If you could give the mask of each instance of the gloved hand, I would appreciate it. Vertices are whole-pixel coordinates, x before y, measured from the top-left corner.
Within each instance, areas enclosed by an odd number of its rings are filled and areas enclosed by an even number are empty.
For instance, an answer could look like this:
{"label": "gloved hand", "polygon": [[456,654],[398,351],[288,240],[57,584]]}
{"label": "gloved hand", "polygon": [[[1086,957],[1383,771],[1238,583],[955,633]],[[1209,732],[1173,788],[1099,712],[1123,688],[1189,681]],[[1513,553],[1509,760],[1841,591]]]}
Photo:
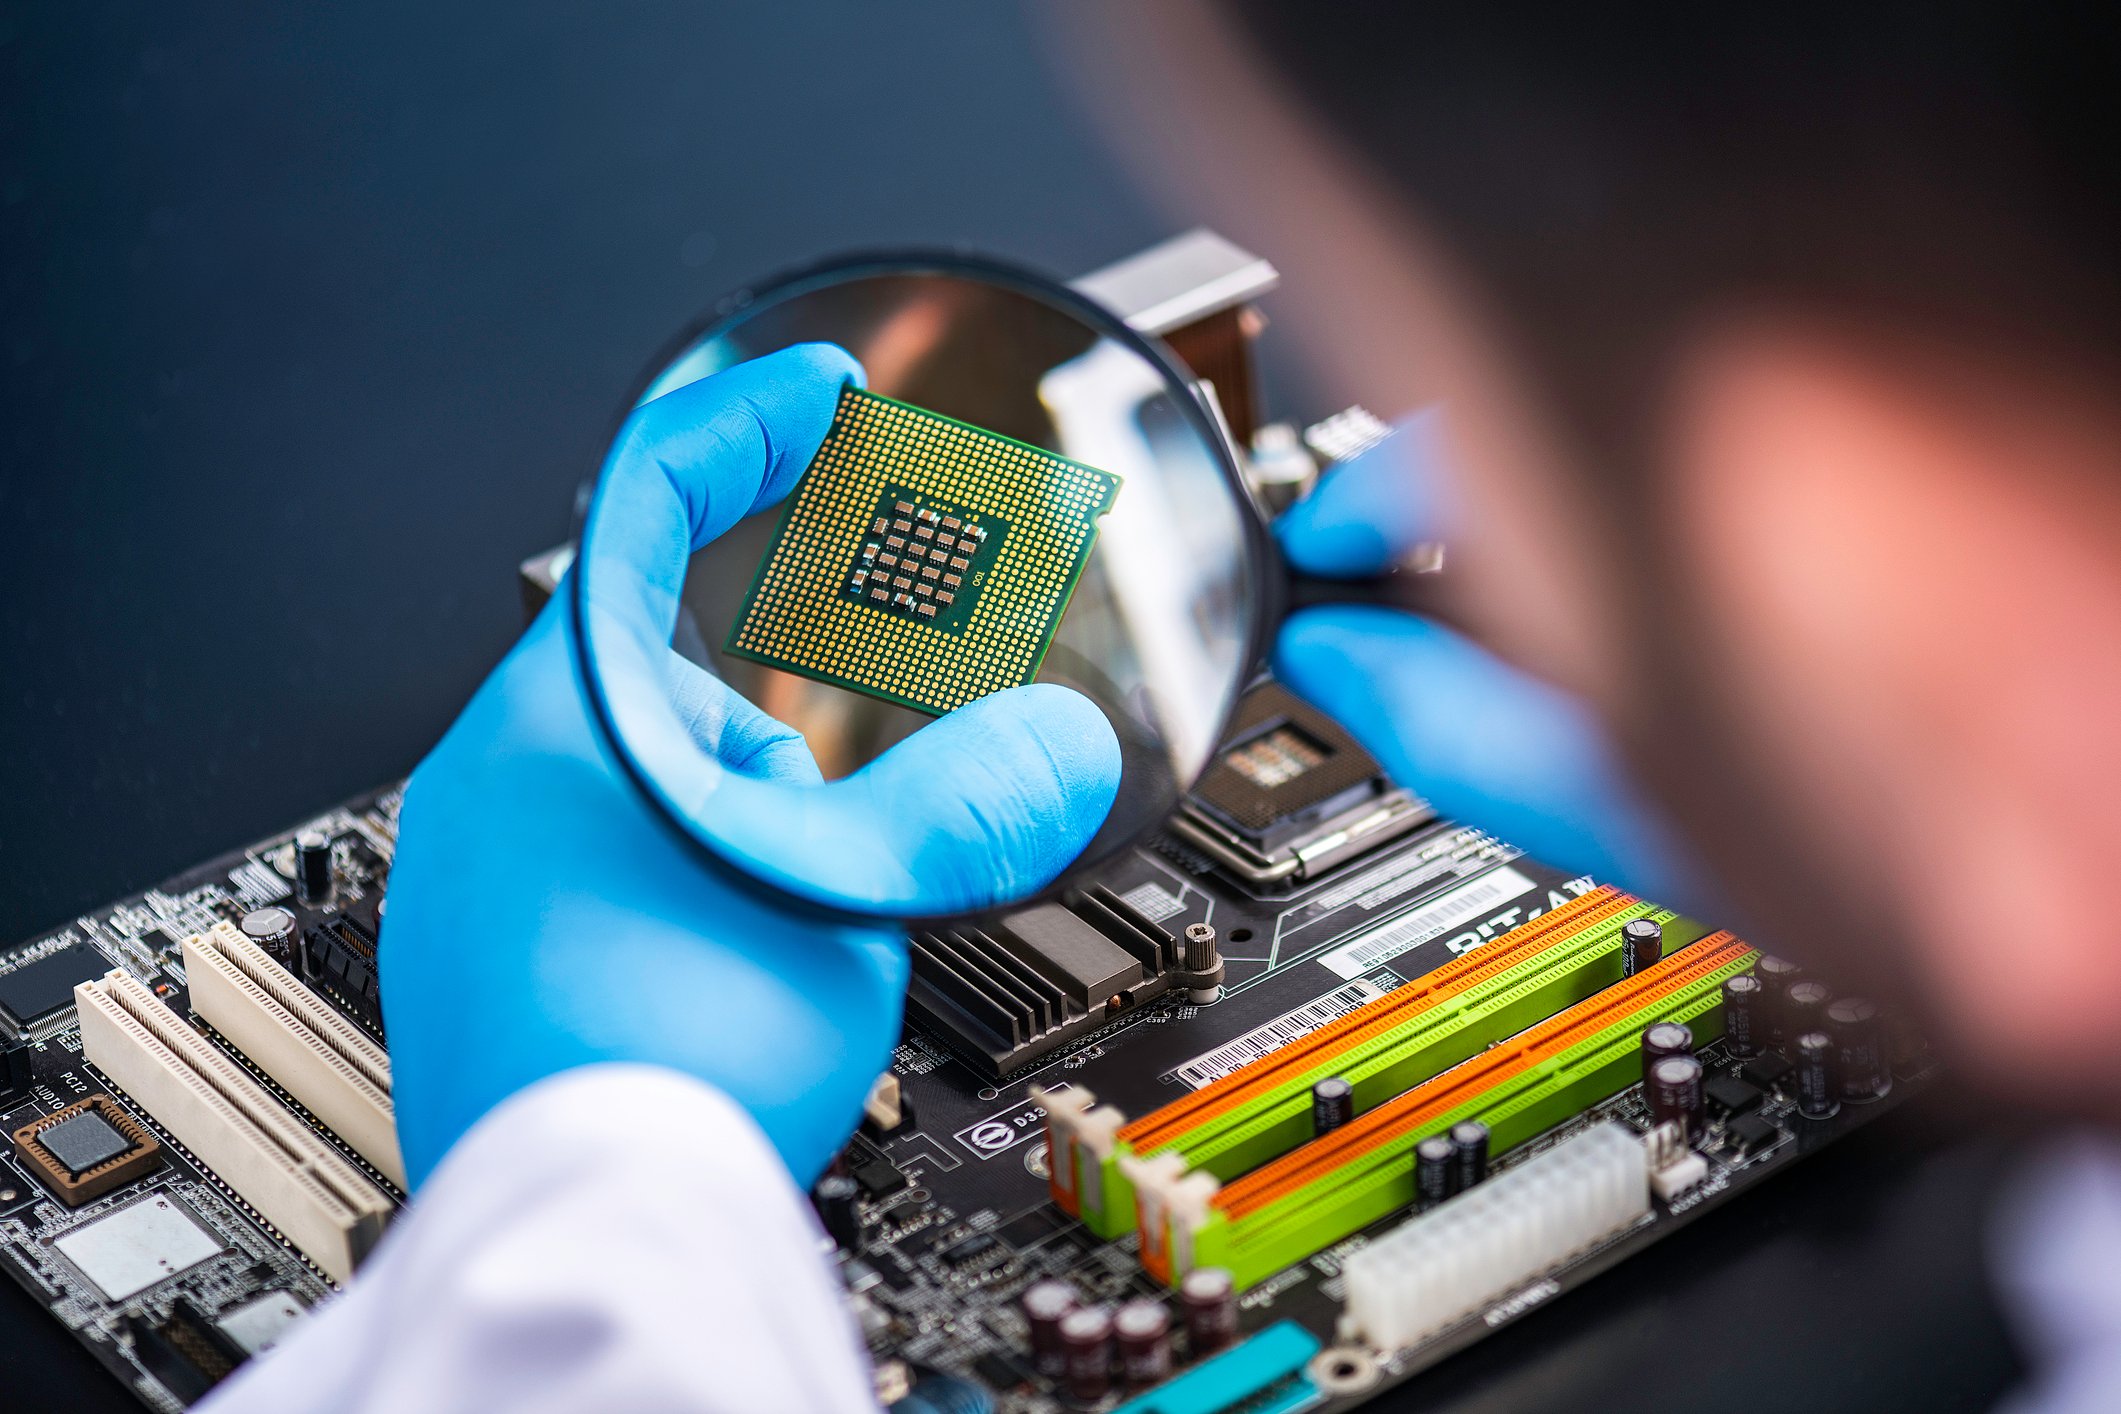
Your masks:
{"label": "gloved hand", "polygon": [[[1346,726],[1396,779],[1424,796],[1446,817],[1482,828],[1556,867],[1584,872],[1658,901],[1685,907],[1700,897],[1699,883],[1671,834],[1629,785],[1599,725],[1581,704],[1444,627],[1392,609],[1352,605],[1315,608],[1291,617],[1278,638],[1273,667],[1284,683]],[[1447,505],[1440,491],[1438,416],[1432,411],[1403,421],[1385,442],[1325,475],[1314,493],[1285,513],[1275,526],[1281,545],[1296,569],[1321,577],[1356,578],[1380,573],[1420,543],[1450,539]]]}
{"label": "gloved hand", "polygon": [[[550,1074],[597,1061],[664,1064],[715,1085],[755,1117],[798,1181],[809,1183],[844,1141],[897,1038],[908,964],[902,932],[890,924],[829,924],[763,903],[714,874],[676,824],[652,807],[622,770],[589,714],[563,588],[412,777],[405,800],[379,958],[401,1145],[416,1186],[464,1131],[506,1097]],[[785,496],[828,432],[841,386],[861,371],[841,349],[806,344],[677,389],[638,410],[614,444],[590,524],[598,629],[653,648],[656,673],[602,673],[607,693],[668,694],[652,707],[679,720],[703,771],[742,788],[699,805],[743,810],[732,831],[781,832],[819,818],[876,844],[880,913],[919,898],[948,909],[1021,893],[1055,875],[1095,833],[1116,793],[1120,752],[1108,722],[1086,698],[1045,684],[994,694],[926,727],[847,780],[825,785],[801,738],[668,649],[686,557],[749,513]]]}

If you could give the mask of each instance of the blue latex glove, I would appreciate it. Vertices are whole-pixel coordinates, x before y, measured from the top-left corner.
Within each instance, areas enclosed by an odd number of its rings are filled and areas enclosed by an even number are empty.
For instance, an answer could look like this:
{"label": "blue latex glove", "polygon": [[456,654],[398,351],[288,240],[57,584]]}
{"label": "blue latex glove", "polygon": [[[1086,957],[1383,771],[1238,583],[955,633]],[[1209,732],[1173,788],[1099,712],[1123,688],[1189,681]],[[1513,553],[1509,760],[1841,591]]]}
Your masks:
{"label": "blue latex glove", "polygon": [[[512,1093],[564,1069],[604,1060],[660,1063],[714,1084],[753,1114],[798,1181],[809,1183],[846,1139],[897,1038],[908,960],[895,925],[825,923],[760,902],[720,880],[675,823],[653,809],[623,773],[589,715],[562,589],[408,784],[379,960],[402,1148],[417,1185],[465,1130]],[[848,780],[825,785],[801,738],[668,649],[686,556],[747,514],[786,495],[829,429],[840,387],[861,372],[842,350],[814,344],[786,350],[675,391],[638,410],[613,446],[585,542],[605,630],[654,649],[653,673],[602,673],[607,692],[682,724],[700,768],[741,783],[742,828],[773,834],[789,819],[863,830],[879,862],[856,873],[910,898],[956,907],[1019,894],[1053,877],[1096,832],[1117,789],[1119,746],[1101,712],[1075,692],[1042,684],[992,695],[924,728]]]}
{"label": "blue latex glove", "polygon": [[[1294,615],[1280,632],[1274,670],[1289,687],[1344,724],[1397,780],[1418,791],[1446,816],[1485,829],[1547,862],[1684,908],[1698,901],[1699,889],[1671,833],[1631,788],[1598,724],[1581,704],[1439,625],[1386,608],[1330,605]],[[1404,421],[1387,441],[1325,475],[1313,495],[1288,510],[1275,529],[1294,567],[1320,577],[1354,578],[1377,574],[1423,541],[1449,540],[1448,513],[1439,496],[1439,427],[1433,411]]]}

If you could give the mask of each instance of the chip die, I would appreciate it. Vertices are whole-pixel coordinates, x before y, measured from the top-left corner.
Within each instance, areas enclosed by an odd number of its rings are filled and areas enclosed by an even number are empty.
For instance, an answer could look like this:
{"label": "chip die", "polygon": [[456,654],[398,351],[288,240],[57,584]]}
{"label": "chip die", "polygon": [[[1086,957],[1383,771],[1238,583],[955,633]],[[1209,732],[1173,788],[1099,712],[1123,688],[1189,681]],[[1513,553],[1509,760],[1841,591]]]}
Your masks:
{"label": "chip die", "polygon": [[922,409],[853,387],[843,390],[831,432],[789,498],[724,647],[733,655],[935,714],[1034,678],[1121,484],[1118,477]]}
{"label": "chip die", "polygon": [[15,1155],[68,1206],[78,1206],[116,1187],[135,1181],[162,1166],[161,1145],[138,1121],[108,1096],[94,1094],[65,1108],[34,1120],[12,1133]]}
{"label": "chip die", "polygon": [[135,1145],[96,1110],[86,1110],[42,1128],[36,1135],[36,1141],[76,1178],[110,1160],[131,1151]]}

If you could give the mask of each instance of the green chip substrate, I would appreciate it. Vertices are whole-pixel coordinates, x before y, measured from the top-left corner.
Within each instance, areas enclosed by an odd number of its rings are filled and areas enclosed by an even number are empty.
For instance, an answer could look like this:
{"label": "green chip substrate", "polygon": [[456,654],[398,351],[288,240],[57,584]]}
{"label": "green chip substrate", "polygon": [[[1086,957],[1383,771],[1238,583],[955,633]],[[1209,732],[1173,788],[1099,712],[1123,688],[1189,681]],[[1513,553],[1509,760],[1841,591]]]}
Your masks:
{"label": "green chip substrate", "polygon": [[938,715],[992,692],[1033,681],[1122,482],[1114,475],[881,395],[849,386],[842,394],[831,431],[788,500],[724,647],[733,655]]}

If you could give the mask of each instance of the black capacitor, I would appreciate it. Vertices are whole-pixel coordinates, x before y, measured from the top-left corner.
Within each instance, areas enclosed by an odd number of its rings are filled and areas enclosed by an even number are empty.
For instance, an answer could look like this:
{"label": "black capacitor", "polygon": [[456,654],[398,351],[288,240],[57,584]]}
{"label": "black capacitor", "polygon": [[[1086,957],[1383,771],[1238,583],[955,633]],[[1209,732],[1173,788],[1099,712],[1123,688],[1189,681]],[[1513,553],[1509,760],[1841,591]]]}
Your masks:
{"label": "black capacitor", "polygon": [[1884,1026],[1878,1006],[1864,997],[1841,997],[1830,1004],[1826,1012],[1829,1031],[1835,1040],[1839,1098],[1860,1103],[1881,1098],[1890,1090],[1892,1081]]}
{"label": "black capacitor", "polygon": [[812,1191],[813,1204],[827,1233],[839,1248],[850,1255],[858,1255],[861,1249],[861,1224],[856,1202],[860,1186],[849,1176],[828,1174],[817,1182]]}
{"label": "black capacitor", "polygon": [[1453,1193],[1461,1192],[1483,1181],[1487,1175],[1491,1138],[1488,1127],[1476,1121],[1467,1120],[1454,1125],[1448,1133],[1453,1155],[1450,1188]]}
{"label": "black capacitor", "polygon": [[1804,977],[1804,970],[1796,964],[1773,955],[1763,954],[1755,963],[1754,974],[1763,986],[1763,1009],[1766,1031],[1763,1040],[1766,1045],[1781,1046],[1795,1034],[1788,1028],[1785,1001],[1788,986]]}
{"label": "black capacitor", "polygon": [[1758,978],[1749,974],[1739,974],[1726,979],[1722,988],[1725,1050],[1733,1057],[1748,1058],[1759,1053],[1763,1046],[1764,1024],[1762,1013],[1763,986]]}
{"label": "black capacitor", "polygon": [[1645,1090],[1653,1122],[1660,1124],[1675,1120],[1681,1123],[1689,1139],[1699,1137],[1704,1127],[1704,1069],[1698,1059],[1691,1055],[1668,1055],[1660,1058],[1651,1065]]}
{"label": "black capacitor", "polygon": [[1321,1136],[1347,1124],[1354,1118],[1354,1104],[1352,1086],[1340,1077],[1328,1077],[1317,1082],[1311,1090],[1312,1114],[1315,1134]]}
{"label": "black capacitor", "polygon": [[1075,1290],[1067,1283],[1053,1278],[1034,1282],[1021,1296],[1021,1306],[1027,1323],[1033,1364],[1037,1373],[1049,1379],[1058,1379],[1066,1372],[1065,1346],[1060,1335],[1060,1323],[1078,1304]]}
{"label": "black capacitor", "polygon": [[1816,1031],[1827,1031],[1826,1011],[1833,998],[1833,991],[1825,982],[1812,978],[1803,978],[1786,987],[1783,1001],[1787,1036],[1793,1037]]}
{"label": "black capacitor", "polygon": [[1832,1038],[1823,1031],[1809,1031],[1795,1036],[1792,1046],[1795,1064],[1798,1112],[1809,1119],[1826,1119],[1836,1114],[1840,1106],[1838,1085],[1834,1073],[1835,1048]]}
{"label": "black capacitor", "polygon": [[1626,923],[1621,930],[1622,977],[1631,977],[1648,970],[1659,962],[1663,955],[1663,927],[1653,919],[1641,918]]}
{"label": "black capacitor", "polygon": [[296,941],[296,918],[290,910],[273,904],[243,914],[238,926],[244,936],[282,962],[293,962]]}
{"label": "black capacitor", "polygon": [[1666,1021],[1654,1023],[1643,1030],[1641,1037],[1641,1046],[1644,1082],[1648,1083],[1651,1069],[1657,1060],[1668,1055],[1691,1055],[1694,1051],[1694,1039],[1690,1028],[1681,1023]]}
{"label": "black capacitor", "polygon": [[1238,1327],[1237,1292],[1232,1275],[1226,1268],[1196,1268],[1182,1279],[1178,1292],[1191,1358],[1198,1360],[1235,1343]]}
{"label": "black capacitor", "polygon": [[1122,1304],[1112,1319],[1122,1380],[1131,1388],[1139,1389],[1160,1383],[1172,1374],[1171,1320],[1168,1310],[1160,1300],[1138,1299]]}
{"label": "black capacitor", "polygon": [[1447,1135],[1437,1134],[1421,1140],[1414,1148],[1415,1188],[1418,1210],[1427,1211],[1452,1196],[1455,1162],[1454,1146]]}
{"label": "black capacitor", "polygon": [[1061,1319],[1059,1332],[1065,1358],[1064,1382],[1070,1394],[1079,1400],[1095,1400],[1105,1395],[1111,1387],[1113,1359],[1113,1318],[1102,1306],[1076,1308]]}
{"label": "black capacitor", "polygon": [[297,898],[306,905],[319,906],[329,902],[333,892],[333,868],[330,836],[320,831],[304,831],[296,835],[293,846]]}

